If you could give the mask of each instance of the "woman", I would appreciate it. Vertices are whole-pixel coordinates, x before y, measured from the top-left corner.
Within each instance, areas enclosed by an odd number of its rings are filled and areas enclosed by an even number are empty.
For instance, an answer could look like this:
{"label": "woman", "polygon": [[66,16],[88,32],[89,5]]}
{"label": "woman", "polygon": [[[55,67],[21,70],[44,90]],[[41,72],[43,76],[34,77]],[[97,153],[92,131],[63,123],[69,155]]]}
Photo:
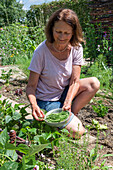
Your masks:
{"label": "woman", "polygon": [[47,24],[45,31],[47,39],[38,46],[34,52],[34,54],[30,66],[29,65],[30,74],[26,91],[29,100],[32,108],[32,113],[33,117],[37,120],[43,120],[44,115],[41,109],[44,109],[48,111],[57,108],[63,108],[63,110],[68,110],[70,113],[70,118],[65,127],[69,132],[71,131],[74,138],[77,132],[80,136],[84,134],[85,130],[80,120],[76,116],[80,109],[84,107],[92,98],[95,94],[99,88],[100,84],[97,78],[95,77],[80,79],[81,65],[83,65],[83,49],[81,43],[84,42],[82,34],[82,30],[77,16],[73,10],[67,9],[59,9],[51,16]]}

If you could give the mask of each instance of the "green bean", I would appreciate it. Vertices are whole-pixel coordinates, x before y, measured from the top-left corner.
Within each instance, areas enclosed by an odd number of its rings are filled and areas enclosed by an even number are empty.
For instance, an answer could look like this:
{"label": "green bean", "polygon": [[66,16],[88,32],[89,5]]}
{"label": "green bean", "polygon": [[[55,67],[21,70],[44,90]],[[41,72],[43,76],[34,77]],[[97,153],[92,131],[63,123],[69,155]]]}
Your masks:
{"label": "green bean", "polygon": [[62,111],[58,113],[52,113],[46,117],[46,120],[49,122],[54,122],[52,123],[57,122],[61,122],[68,118],[69,114],[69,112],[67,111]]}

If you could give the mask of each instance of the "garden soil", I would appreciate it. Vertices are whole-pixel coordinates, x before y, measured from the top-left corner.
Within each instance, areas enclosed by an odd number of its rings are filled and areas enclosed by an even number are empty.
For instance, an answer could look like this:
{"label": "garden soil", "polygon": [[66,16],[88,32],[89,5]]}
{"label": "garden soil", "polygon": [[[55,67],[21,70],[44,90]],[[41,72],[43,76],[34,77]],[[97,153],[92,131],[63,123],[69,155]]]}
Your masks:
{"label": "garden soil", "polygon": [[[92,121],[93,119],[97,120],[100,124],[105,125],[107,125],[108,129],[106,130],[100,130],[98,139],[98,143],[99,151],[98,150],[99,155],[109,154],[113,154],[113,100],[109,98],[112,97],[112,94],[105,95],[105,92],[103,91],[99,91],[98,94],[100,95],[96,95],[99,97],[94,97],[93,100],[82,109],[80,111],[78,114],[79,119],[81,120],[84,126],[91,125],[92,125]],[[25,105],[29,104],[28,100],[26,96],[26,90],[27,80],[26,76],[23,76],[23,73],[20,71],[15,73],[21,75],[22,73],[23,78],[21,79],[17,79],[16,77],[13,79],[11,79],[9,86],[5,86],[4,83],[5,82],[0,81],[0,86],[3,88],[0,88],[0,94],[1,94],[6,97],[19,103],[24,103]],[[97,115],[92,108],[92,105],[95,105],[97,100],[103,100],[104,105],[108,107],[108,113],[102,118],[103,117],[98,117]],[[105,158],[106,162],[105,165],[110,166],[111,166],[113,170],[113,157],[110,156],[108,157],[103,158],[104,161]],[[90,130],[90,135],[96,137],[97,137],[97,131],[95,127],[94,128]],[[89,152],[92,148],[96,147],[95,146],[95,143],[91,143],[88,147]],[[100,157],[99,157],[97,161],[97,165],[99,165],[102,160]],[[101,146],[103,146],[103,149],[101,149]]]}

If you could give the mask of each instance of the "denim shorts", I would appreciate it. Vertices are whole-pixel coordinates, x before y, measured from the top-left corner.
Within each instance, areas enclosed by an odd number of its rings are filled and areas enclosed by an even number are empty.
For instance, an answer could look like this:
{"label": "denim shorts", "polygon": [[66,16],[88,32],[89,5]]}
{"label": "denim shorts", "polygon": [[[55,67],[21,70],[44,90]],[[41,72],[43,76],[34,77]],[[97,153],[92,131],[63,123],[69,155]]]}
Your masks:
{"label": "denim shorts", "polygon": [[[63,104],[67,94],[69,87],[70,86],[66,86],[62,94],[60,99],[57,101],[45,101],[37,99],[37,103],[40,108],[46,110],[47,112],[54,109],[61,108],[63,107]],[[70,123],[74,116],[73,112],[72,114],[69,121],[67,122],[68,123],[63,126],[58,129],[60,129],[64,128],[66,126]]]}

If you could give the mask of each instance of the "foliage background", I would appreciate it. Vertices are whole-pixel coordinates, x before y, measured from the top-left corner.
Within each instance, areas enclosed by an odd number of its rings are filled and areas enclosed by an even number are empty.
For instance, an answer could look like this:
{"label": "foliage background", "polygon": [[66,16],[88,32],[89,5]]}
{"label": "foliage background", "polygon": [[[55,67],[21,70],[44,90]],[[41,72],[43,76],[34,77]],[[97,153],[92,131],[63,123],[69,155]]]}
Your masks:
{"label": "foliage background", "polygon": [[2,26],[7,25],[17,22],[23,22],[24,19],[26,14],[24,10],[22,8],[23,6],[24,5],[17,2],[15,1],[17,0],[0,0],[0,27],[4,27]]}

